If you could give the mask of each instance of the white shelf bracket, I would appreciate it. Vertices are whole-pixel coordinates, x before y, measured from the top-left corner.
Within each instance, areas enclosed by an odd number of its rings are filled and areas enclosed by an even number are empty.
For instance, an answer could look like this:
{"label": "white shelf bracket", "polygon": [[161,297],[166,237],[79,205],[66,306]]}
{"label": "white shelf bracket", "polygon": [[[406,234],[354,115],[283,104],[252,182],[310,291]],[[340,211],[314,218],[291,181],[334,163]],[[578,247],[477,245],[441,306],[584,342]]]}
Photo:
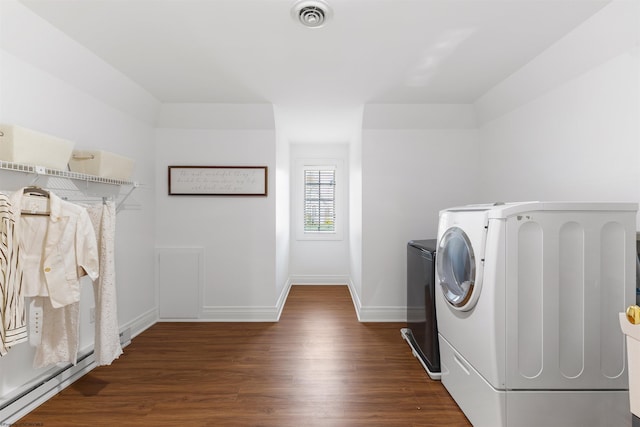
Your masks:
{"label": "white shelf bracket", "polygon": [[116,207],[116,212],[119,212],[123,206],[124,203],[138,186],[138,182],[134,182],[132,186],[119,202]]}
{"label": "white shelf bracket", "polygon": [[43,166],[34,165],[36,166],[33,166],[33,172],[35,175],[34,179],[32,180],[30,186],[34,186],[40,178],[41,176],[46,174],[46,168]]}

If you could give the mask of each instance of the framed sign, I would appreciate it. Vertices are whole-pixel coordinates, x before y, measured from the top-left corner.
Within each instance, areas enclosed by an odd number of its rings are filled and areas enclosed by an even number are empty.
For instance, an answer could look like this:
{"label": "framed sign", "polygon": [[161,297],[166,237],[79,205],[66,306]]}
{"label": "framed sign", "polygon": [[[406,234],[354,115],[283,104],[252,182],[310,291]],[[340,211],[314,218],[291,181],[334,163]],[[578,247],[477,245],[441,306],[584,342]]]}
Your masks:
{"label": "framed sign", "polygon": [[199,195],[222,196],[267,196],[267,178],[268,168],[264,166],[168,166],[168,195]]}

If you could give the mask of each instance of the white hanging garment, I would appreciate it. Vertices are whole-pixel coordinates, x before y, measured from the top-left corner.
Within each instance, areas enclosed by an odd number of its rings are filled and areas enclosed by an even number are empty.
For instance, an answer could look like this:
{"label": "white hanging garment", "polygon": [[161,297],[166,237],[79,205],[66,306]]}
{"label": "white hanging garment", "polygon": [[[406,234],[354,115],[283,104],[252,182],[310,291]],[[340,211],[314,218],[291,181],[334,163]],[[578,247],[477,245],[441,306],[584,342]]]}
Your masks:
{"label": "white hanging garment", "polygon": [[[40,193],[46,194],[45,203],[30,204],[43,201],[31,198],[25,192],[28,188],[14,192],[11,196],[11,203],[17,208],[16,217],[19,238],[20,260],[23,265],[23,282],[24,296],[34,298],[34,303],[42,307],[42,319],[41,338],[36,350],[33,366],[39,368],[58,363],[76,363],[79,344],[79,319],[80,279],[86,274],[94,281],[98,276],[98,249],[94,231],[86,209],[62,199],[53,193],[39,190]],[[42,213],[40,204],[49,209]]]}
{"label": "white hanging garment", "polygon": [[9,199],[5,194],[0,193],[0,356],[5,355],[10,347],[27,340],[24,299],[22,293],[22,268],[19,262],[18,239],[15,230],[15,215]]}
{"label": "white hanging garment", "polygon": [[87,210],[96,233],[98,243],[99,263],[99,277],[93,281],[95,302],[95,346],[94,353],[97,366],[108,365],[123,353],[120,342],[117,309],[117,302],[115,272],[115,236],[116,210],[114,201],[105,201],[102,205],[87,206]]}
{"label": "white hanging garment", "polygon": [[76,364],[79,344],[79,302],[74,303],[58,308],[53,308],[49,297],[33,297],[33,303],[37,306],[41,306],[43,315],[42,317],[43,321],[41,328],[41,340],[36,349],[33,365],[36,369],[55,364],[63,364],[67,363]]}
{"label": "white hanging garment", "polygon": [[80,301],[80,279],[86,274],[94,281],[98,276],[98,253],[96,240],[87,211],[84,207],[63,200],[52,192],[48,192],[48,200],[46,199],[49,209],[47,213],[30,212],[30,203],[39,200],[24,194],[24,189],[14,192],[11,196],[11,202],[16,210],[16,226],[19,230],[20,261],[23,267],[23,288],[25,297],[48,296],[53,307],[57,308]]}

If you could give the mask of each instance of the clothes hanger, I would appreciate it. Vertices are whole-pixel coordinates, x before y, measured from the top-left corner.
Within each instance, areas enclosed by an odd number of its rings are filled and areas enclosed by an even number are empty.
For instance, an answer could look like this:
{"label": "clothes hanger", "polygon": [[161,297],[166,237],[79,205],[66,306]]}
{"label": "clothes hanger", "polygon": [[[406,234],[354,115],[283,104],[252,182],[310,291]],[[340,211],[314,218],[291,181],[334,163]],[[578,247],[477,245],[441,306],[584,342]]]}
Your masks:
{"label": "clothes hanger", "polygon": [[26,194],[31,195],[40,196],[48,198],[50,197],[50,193],[46,190],[40,187],[34,186],[24,187],[23,193]]}
{"label": "clothes hanger", "polygon": [[[33,196],[43,197],[49,199],[51,194],[46,190],[42,188],[35,186],[24,187],[23,194]],[[38,211],[32,208],[33,209],[22,209],[21,215],[32,216],[49,216],[51,212],[47,211]]]}

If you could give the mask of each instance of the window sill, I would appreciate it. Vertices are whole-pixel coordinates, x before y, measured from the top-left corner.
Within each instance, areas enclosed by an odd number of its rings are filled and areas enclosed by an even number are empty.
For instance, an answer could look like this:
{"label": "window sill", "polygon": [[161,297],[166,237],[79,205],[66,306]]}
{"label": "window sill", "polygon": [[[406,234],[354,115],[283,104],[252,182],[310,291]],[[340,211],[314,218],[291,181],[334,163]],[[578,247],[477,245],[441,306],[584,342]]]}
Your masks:
{"label": "window sill", "polygon": [[342,233],[336,232],[301,232],[297,233],[296,240],[303,241],[339,241],[343,240]]}

